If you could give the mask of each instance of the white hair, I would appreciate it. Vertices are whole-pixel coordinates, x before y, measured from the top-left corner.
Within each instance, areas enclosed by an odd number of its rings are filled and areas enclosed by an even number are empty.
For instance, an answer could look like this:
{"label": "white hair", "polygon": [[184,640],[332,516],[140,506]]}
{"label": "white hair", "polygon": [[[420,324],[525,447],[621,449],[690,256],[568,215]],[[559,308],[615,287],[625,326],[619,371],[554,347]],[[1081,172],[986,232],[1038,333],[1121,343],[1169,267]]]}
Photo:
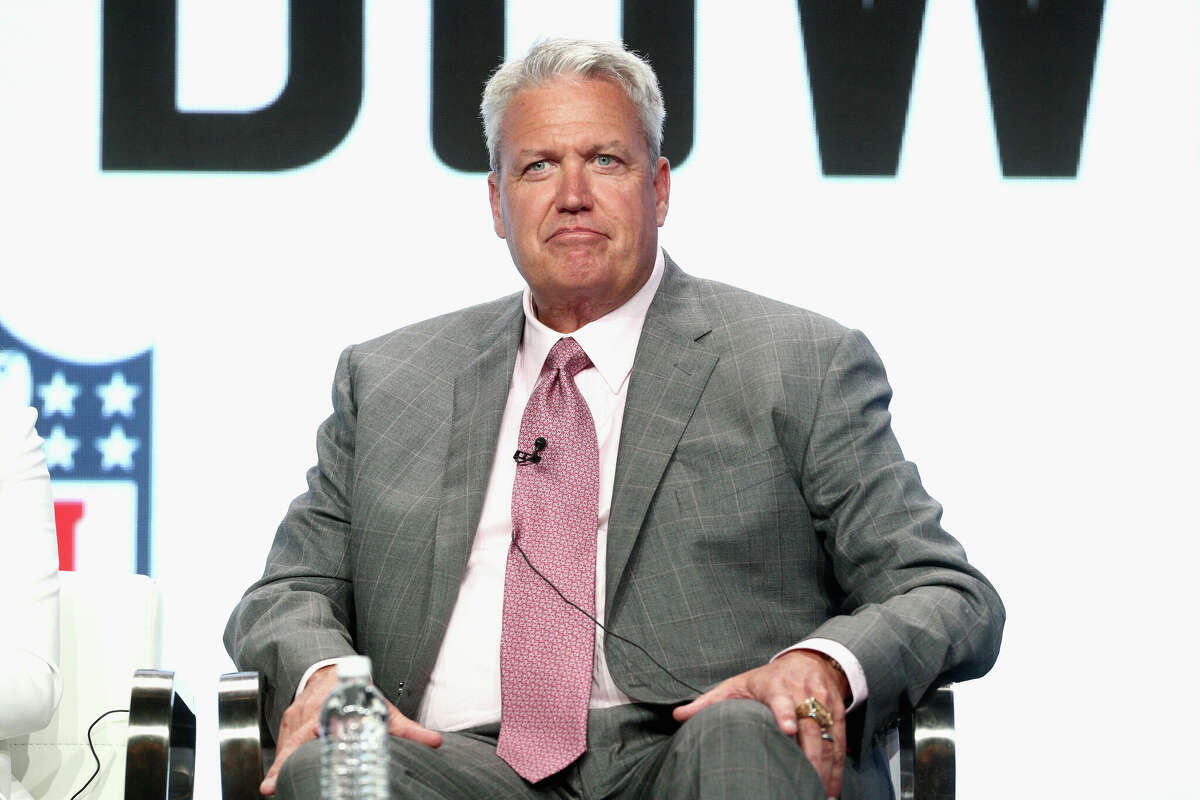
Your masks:
{"label": "white hair", "polygon": [[610,80],[620,85],[636,109],[653,162],[660,156],[663,124],[666,114],[657,77],[647,61],[615,42],[569,39],[549,39],[537,41],[526,55],[503,63],[491,76],[485,87],[480,108],[491,170],[499,172],[500,124],[505,110],[518,92],[544,84],[557,77],[571,75],[592,79]]}

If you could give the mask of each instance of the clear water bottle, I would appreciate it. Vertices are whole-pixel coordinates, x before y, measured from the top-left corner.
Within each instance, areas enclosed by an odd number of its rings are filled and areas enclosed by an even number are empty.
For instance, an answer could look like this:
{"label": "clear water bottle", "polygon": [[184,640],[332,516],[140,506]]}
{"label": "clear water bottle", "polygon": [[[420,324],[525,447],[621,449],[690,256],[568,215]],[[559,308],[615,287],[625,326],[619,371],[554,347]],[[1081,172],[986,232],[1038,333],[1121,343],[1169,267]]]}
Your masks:
{"label": "clear water bottle", "polygon": [[383,696],[371,683],[371,662],[367,656],[355,656],[336,665],[340,684],[329,696],[321,712],[320,725],[322,744],[321,800],[385,800],[388,796],[388,767],[387,744],[389,714]]}

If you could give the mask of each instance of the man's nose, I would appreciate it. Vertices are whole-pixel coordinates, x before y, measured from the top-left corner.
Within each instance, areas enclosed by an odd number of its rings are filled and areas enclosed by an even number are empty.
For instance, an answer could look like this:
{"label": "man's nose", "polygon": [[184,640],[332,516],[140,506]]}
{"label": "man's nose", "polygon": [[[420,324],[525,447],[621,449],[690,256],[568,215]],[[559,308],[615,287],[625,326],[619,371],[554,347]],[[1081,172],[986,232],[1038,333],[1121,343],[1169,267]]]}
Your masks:
{"label": "man's nose", "polygon": [[575,164],[567,163],[561,167],[557,199],[559,211],[575,212],[588,209],[592,206],[592,199],[589,175],[585,164]]}

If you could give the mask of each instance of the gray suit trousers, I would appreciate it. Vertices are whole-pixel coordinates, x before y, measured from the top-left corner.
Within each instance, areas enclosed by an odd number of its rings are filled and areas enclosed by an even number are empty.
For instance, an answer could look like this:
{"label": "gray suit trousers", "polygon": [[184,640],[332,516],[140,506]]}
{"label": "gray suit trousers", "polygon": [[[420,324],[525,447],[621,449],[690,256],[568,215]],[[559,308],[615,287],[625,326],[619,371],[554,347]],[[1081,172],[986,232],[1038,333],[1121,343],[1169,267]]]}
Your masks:
{"label": "gray suit trousers", "polygon": [[[588,751],[567,769],[536,784],[528,784],[495,754],[499,724],[444,735],[443,745],[435,750],[414,742],[391,738],[391,795],[394,800],[440,800],[561,798],[565,800],[646,800],[665,798],[684,800],[756,799],[769,800],[826,800],[819,777],[796,742],[780,731],[766,706],[751,700],[729,700],[709,707],[682,726],[672,720],[668,708],[636,704],[592,711],[588,719]],[[319,797],[320,743],[314,740],[295,752],[284,765],[277,790],[280,800]],[[863,775],[848,761],[843,798],[889,799],[891,788],[877,783],[881,765]]]}

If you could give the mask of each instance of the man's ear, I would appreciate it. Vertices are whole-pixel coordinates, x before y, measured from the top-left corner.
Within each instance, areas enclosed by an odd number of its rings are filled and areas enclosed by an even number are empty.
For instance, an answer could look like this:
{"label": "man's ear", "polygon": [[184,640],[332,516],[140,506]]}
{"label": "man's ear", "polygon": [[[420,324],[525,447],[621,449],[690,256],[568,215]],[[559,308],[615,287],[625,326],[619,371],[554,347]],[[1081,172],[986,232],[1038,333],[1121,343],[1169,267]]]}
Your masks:
{"label": "man's ear", "polygon": [[492,211],[495,232],[499,238],[506,239],[503,221],[501,213],[501,207],[500,190],[497,182],[498,180],[497,174],[494,171],[489,173],[487,180],[489,192],[489,199]]}
{"label": "man's ear", "polygon": [[656,201],[657,223],[660,228],[665,223],[669,206],[670,182],[670,169],[668,160],[664,157],[659,157],[655,166],[653,181],[656,194]]}

